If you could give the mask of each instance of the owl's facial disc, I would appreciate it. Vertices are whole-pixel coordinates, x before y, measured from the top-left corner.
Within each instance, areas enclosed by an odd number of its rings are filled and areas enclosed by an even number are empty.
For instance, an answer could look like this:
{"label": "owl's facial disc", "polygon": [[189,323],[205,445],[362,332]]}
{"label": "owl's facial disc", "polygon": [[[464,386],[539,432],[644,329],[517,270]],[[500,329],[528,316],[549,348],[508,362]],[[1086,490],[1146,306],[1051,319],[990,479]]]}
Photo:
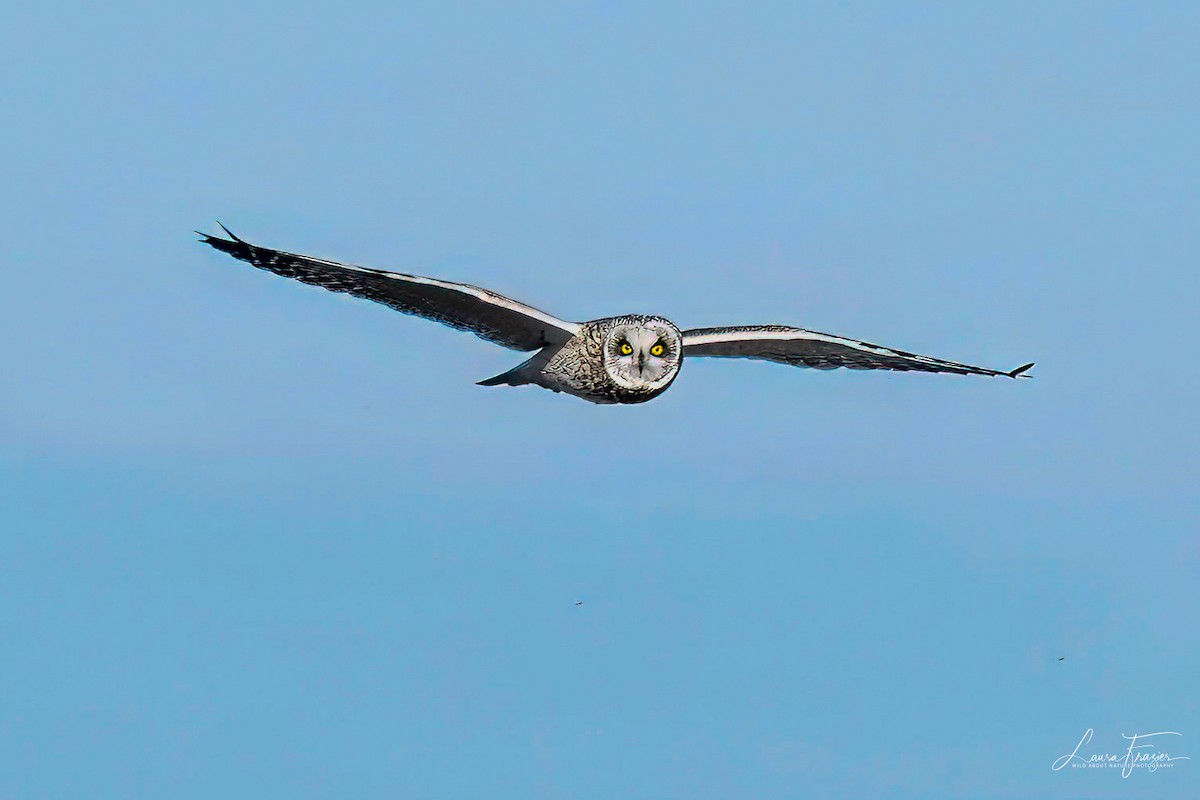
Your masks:
{"label": "owl's facial disc", "polygon": [[609,374],[618,385],[630,389],[655,389],[670,383],[678,370],[682,348],[682,342],[678,330],[668,323],[650,322],[617,326],[611,331],[605,346],[605,365]]}

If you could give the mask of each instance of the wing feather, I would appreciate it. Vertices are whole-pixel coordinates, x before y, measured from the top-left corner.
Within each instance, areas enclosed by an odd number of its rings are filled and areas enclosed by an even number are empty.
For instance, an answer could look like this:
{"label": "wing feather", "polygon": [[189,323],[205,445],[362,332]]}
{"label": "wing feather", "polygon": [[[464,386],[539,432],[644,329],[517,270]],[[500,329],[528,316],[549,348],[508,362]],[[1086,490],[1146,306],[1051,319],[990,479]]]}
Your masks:
{"label": "wing feather", "polygon": [[820,369],[877,369],[994,376],[1021,377],[1034,364],[1030,363],[1009,371],[1000,371],[930,357],[885,347],[866,342],[794,327],[766,325],[691,329],[683,332],[685,356],[736,357],[764,360],[796,366]]}
{"label": "wing feather", "polygon": [[563,321],[541,311],[498,294],[472,285],[351,265],[272,249],[251,244],[237,237],[222,225],[230,240],[201,233],[202,242],[264,270],[309,284],[381,303],[398,311],[438,322],[514,350],[530,351],[552,344],[566,343],[581,327],[576,323]]}

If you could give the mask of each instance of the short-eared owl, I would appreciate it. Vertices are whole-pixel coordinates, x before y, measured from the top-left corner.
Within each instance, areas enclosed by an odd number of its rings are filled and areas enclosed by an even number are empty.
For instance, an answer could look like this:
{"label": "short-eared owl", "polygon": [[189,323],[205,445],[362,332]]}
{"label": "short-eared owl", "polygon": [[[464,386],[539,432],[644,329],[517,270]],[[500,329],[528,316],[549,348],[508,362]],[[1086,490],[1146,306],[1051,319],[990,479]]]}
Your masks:
{"label": "short-eared owl", "polygon": [[202,241],[254,266],[296,280],[379,302],[402,312],[431,319],[517,351],[537,351],[530,359],[508,371],[479,383],[485,386],[532,384],[597,403],[641,403],[664,392],[676,378],[685,356],[743,357],[817,369],[852,368],[1019,377],[1033,364],[1005,372],[947,361],[808,330],[776,325],[723,327],[683,330],[662,317],[634,315],[605,318],[583,323],[563,321],[524,304],[471,285],[344,264],[249,244],[224,228],[230,240],[201,233]]}

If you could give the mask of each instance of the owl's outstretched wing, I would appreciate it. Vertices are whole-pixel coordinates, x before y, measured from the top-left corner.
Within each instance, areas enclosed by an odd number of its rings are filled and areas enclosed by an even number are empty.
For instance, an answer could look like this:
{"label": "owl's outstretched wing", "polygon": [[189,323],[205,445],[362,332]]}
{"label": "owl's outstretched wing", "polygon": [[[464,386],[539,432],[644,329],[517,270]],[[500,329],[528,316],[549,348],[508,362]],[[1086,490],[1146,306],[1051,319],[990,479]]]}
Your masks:
{"label": "owl's outstretched wing", "polygon": [[548,345],[565,343],[579,331],[579,324],[561,320],[531,307],[485,289],[465,284],[351,265],[257,246],[240,239],[222,225],[230,240],[201,233],[201,241],[261,269],[303,282],[381,303],[401,312],[418,316],[475,334],[484,339],[514,350],[531,351]]}
{"label": "owl's outstretched wing", "polygon": [[1033,363],[1026,364],[1011,371],[1000,371],[948,361],[883,347],[865,342],[793,327],[766,325],[692,329],[683,332],[684,356],[737,357],[765,360],[795,366],[822,369],[835,369],[841,367],[853,369],[876,369],[1016,377],[1029,377],[1022,374],[1032,367]]}

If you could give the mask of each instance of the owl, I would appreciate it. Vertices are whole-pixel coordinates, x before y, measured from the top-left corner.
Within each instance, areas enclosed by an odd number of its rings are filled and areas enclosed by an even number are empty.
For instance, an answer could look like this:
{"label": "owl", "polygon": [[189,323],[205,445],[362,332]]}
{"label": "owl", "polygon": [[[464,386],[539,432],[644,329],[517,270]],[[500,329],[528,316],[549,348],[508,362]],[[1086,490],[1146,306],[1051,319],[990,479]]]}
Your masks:
{"label": "owl", "polygon": [[499,375],[479,382],[483,386],[538,386],[598,404],[633,404],[647,402],[666,391],[676,378],[686,357],[748,358],[823,370],[845,368],[1024,377],[1032,362],[1006,372],[957,363],[800,328],[777,325],[761,325],[682,329],[664,317],[639,315],[614,316],[581,323],[565,321],[491,291],[466,284],[351,265],[252,245],[222,227],[229,239],[200,233],[202,242],[258,268],[313,285],[378,302],[401,312],[423,317],[475,335],[509,349],[534,353],[526,361]]}

